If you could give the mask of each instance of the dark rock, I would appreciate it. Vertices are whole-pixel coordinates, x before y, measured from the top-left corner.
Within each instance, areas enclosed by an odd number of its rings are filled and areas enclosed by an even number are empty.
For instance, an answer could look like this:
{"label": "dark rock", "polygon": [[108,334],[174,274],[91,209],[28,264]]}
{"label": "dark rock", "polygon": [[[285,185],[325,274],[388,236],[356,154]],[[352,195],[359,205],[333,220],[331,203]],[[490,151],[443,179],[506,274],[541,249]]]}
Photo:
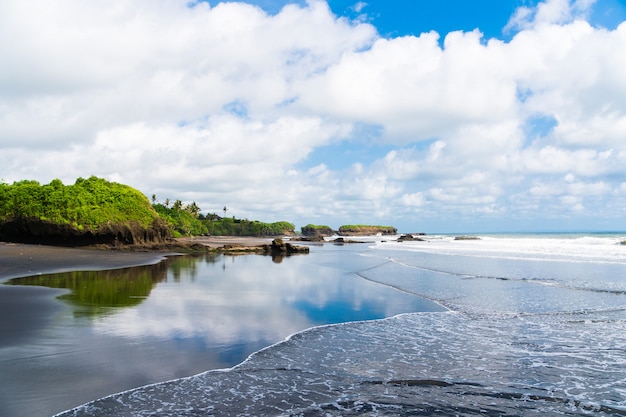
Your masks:
{"label": "dark rock", "polygon": [[69,224],[61,224],[29,218],[17,218],[0,224],[0,241],[31,244],[39,244],[61,246],[72,246],[105,245],[117,246],[130,245],[141,245],[165,242],[172,237],[167,226],[163,221],[156,219],[151,226],[146,228],[135,222],[130,222],[126,224],[118,223],[107,223],[95,231],[88,228],[81,229]]}
{"label": "dark rock", "polygon": [[309,247],[292,245],[291,243],[285,243],[281,238],[277,238],[272,241],[271,245],[267,245],[270,253],[292,254],[297,253],[309,253],[310,249]]}
{"label": "dark rock", "polygon": [[348,239],[346,239],[342,237],[339,237],[331,241],[333,243],[339,245],[357,243],[368,243],[364,241],[359,241]]}
{"label": "dark rock", "polygon": [[409,241],[425,241],[424,239],[417,237],[416,237],[411,234],[407,234],[405,235],[401,235],[397,240],[398,242]]}
{"label": "dark rock", "polygon": [[333,236],[335,232],[328,226],[322,225],[323,226],[308,225],[301,228],[302,235],[306,237],[316,237]]}
{"label": "dark rock", "polygon": [[310,237],[304,236],[300,237],[291,239],[293,241],[312,242],[325,242],[324,236],[320,235],[316,236],[308,236]]}

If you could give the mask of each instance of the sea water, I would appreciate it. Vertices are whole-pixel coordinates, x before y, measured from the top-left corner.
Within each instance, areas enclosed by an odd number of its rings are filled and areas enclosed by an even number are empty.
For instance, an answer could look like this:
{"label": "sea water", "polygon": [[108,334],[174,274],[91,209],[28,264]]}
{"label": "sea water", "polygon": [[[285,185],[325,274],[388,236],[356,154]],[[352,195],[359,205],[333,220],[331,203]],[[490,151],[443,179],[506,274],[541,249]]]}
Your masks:
{"label": "sea water", "polygon": [[477,240],[456,240],[450,236],[426,236],[423,241],[374,240],[361,249],[345,251],[346,261],[360,278],[411,296],[430,300],[444,306],[446,311],[400,314],[389,318],[320,326],[296,333],[284,341],[260,350],[233,368],[209,371],[190,377],[151,385],[110,396],[66,412],[59,416],[186,416],[231,415],[375,416],[434,415],[626,415],[626,248],[623,235],[578,235],[536,235],[482,236]]}

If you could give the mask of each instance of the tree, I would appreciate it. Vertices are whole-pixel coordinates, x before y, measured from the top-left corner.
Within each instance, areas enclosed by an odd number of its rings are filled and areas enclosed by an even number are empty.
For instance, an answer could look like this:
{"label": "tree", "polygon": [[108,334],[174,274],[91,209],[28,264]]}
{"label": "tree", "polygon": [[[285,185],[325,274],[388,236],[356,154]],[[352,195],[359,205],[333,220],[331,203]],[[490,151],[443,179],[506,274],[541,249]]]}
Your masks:
{"label": "tree", "polygon": [[174,202],[173,207],[173,209],[177,211],[179,211],[183,208],[182,201],[178,199]]}
{"label": "tree", "polygon": [[151,201],[152,199],[152,203],[153,205],[156,204],[157,200],[156,194],[152,194]]}
{"label": "tree", "polygon": [[199,211],[200,213],[200,208],[196,203],[195,201],[185,207],[186,210],[196,217],[198,217]]}
{"label": "tree", "polygon": [[166,208],[169,208],[169,206],[171,202],[169,198],[166,198],[164,204]]}
{"label": "tree", "polygon": [[227,211],[228,210],[226,206],[225,205],[223,209],[224,215],[225,216]]}

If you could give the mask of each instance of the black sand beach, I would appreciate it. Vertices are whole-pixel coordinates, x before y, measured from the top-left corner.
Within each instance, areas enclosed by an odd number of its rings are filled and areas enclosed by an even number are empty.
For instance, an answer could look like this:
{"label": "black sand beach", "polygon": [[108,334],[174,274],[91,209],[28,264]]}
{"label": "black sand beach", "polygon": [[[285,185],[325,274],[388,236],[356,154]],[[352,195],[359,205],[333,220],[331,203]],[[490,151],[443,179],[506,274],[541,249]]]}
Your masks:
{"label": "black sand beach", "polygon": [[80,270],[95,270],[112,269],[143,265],[155,264],[163,260],[167,254],[155,252],[137,252],[113,250],[88,249],[5,243],[0,243],[0,283],[12,278],[39,274]]}

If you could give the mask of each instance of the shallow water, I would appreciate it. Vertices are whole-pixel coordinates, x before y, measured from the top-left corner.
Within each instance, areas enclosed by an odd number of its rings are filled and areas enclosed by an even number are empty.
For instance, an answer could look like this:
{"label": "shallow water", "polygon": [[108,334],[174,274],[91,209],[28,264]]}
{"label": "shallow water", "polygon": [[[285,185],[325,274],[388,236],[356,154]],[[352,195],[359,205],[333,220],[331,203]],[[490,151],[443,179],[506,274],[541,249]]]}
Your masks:
{"label": "shallow water", "polygon": [[188,378],[149,386],[101,399],[63,414],[69,416],[246,415],[626,415],[626,249],[613,236],[588,238],[504,237],[470,241],[454,241],[446,237],[428,242],[379,243],[366,250],[336,250],[340,258],[317,258],[322,268],[337,262],[354,271],[362,280],[407,294],[427,298],[447,306],[451,311],[402,314],[388,319],[315,327],[253,354],[248,360],[229,370],[207,372]]}
{"label": "shallow water", "polygon": [[[250,354],[302,330],[323,324],[388,317],[405,312],[446,310],[438,304],[359,277],[355,272],[378,264],[378,259],[364,259],[359,253],[367,247],[328,246],[314,248],[313,254],[284,258],[280,264],[265,256],[228,256],[178,257],[157,265],[108,271],[54,274],[14,279],[0,291],[20,293],[19,306],[7,306],[0,311],[7,320],[0,324],[0,416],[47,416],[109,394],[153,383],[191,375],[211,369],[229,368],[244,361]],[[35,311],[46,316],[35,322],[30,319]]]}

